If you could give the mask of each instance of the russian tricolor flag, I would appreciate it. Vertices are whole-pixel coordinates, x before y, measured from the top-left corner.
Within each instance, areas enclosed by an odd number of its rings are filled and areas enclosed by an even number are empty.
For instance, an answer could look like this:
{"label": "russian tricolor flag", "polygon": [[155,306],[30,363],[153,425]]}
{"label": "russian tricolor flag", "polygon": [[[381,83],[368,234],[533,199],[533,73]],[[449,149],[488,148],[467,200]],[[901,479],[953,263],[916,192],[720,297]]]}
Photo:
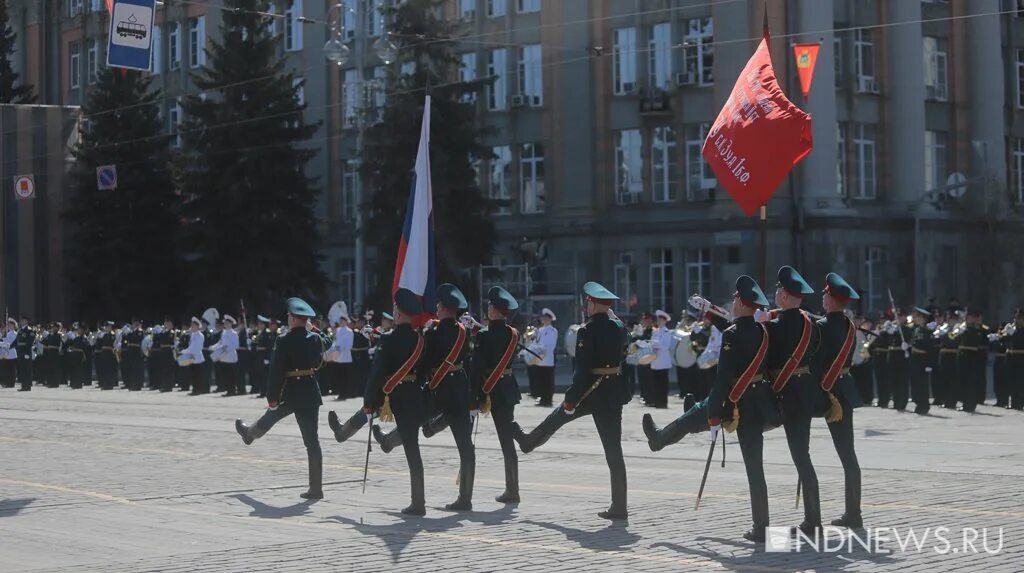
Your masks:
{"label": "russian tricolor flag", "polygon": [[431,101],[431,95],[426,95],[421,134],[416,160],[412,188],[407,207],[406,215],[398,250],[392,289],[392,295],[400,288],[405,288],[420,296],[423,304],[424,316],[420,317],[422,322],[434,314],[436,306],[436,285],[431,175],[429,153]]}

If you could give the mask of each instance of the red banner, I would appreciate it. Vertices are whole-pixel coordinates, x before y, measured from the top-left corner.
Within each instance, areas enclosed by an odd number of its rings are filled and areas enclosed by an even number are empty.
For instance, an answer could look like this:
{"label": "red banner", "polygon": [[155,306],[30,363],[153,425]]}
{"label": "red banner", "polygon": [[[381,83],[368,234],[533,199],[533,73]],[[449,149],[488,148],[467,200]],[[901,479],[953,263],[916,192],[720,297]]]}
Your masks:
{"label": "red banner", "polygon": [[799,76],[801,87],[801,91],[805,101],[809,100],[810,92],[815,68],[821,44],[819,43],[811,44],[794,44],[794,53],[797,71]]}
{"label": "red banner", "polygon": [[774,193],[781,182],[794,166],[812,150],[811,117],[795,106],[784,94],[776,79],[768,47],[770,39],[767,32],[758,48],[741,73],[730,96],[708,134],[701,153],[716,175],[720,183],[748,216],[753,215]]}

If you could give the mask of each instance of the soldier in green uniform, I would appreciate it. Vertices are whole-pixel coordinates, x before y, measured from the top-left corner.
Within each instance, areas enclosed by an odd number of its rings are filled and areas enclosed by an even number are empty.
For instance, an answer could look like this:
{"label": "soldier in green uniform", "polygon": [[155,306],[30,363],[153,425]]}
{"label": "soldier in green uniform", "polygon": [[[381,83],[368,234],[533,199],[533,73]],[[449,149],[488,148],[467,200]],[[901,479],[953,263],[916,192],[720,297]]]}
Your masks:
{"label": "soldier in green uniform", "polygon": [[370,341],[366,334],[367,322],[365,316],[359,315],[355,317],[353,329],[353,338],[351,351],[352,357],[352,364],[347,381],[347,385],[339,399],[355,397],[361,397],[364,392],[364,385],[360,382],[365,380],[370,369]]}
{"label": "soldier in green uniform", "polygon": [[997,332],[989,333],[990,349],[994,357],[992,373],[993,373],[993,388],[996,398],[995,407],[1007,408],[1010,401],[1010,382],[1008,379],[1006,366],[1007,362],[1007,352],[1006,345],[1004,340],[1006,327],[1012,323],[1007,323]]}
{"label": "soldier in green uniform", "polygon": [[[469,306],[463,294],[455,285],[445,283],[438,287],[437,321],[424,331],[424,350],[418,366],[420,379],[425,381],[429,390],[429,415],[423,425],[423,435],[428,439],[450,426],[460,455],[459,488],[458,499],[444,508],[454,511],[472,511],[472,498],[475,470],[475,449],[472,440],[472,425],[479,411],[470,409],[471,387],[463,364],[468,355],[470,334],[467,328],[456,319]],[[396,429],[383,436],[379,426],[373,425],[373,433],[385,454],[403,443],[401,432]]]}
{"label": "soldier in green uniform", "polygon": [[845,485],[845,512],[830,524],[834,526],[856,528],[862,527],[861,506],[861,472],[854,445],[853,410],[863,405],[859,392],[853,379],[849,374],[853,354],[856,350],[856,328],[844,311],[851,302],[860,298],[858,293],[845,279],[836,273],[829,273],[826,277],[823,298],[823,306],[826,316],[816,322],[820,336],[820,345],[811,358],[810,367],[812,378],[818,382],[818,388],[829,396],[830,408],[825,417],[835,447],[844,471]]}
{"label": "soldier in green uniform", "polygon": [[797,270],[789,266],[779,268],[775,302],[780,309],[767,324],[771,343],[766,368],[774,393],[780,397],[783,414],[783,423],[790,452],[798,473],[803,493],[804,521],[798,526],[805,534],[812,535],[821,528],[821,521],[818,480],[809,453],[810,426],[812,417],[823,415],[828,403],[822,403],[822,392],[810,374],[810,361],[821,340],[817,326],[805,312],[800,309],[804,299],[815,292]]}
{"label": "soldier in green uniform", "polygon": [[611,489],[611,504],[608,510],[598,513],[599,517],[611,520],[624,520],[628,518],[627,501],[627,478],[621,443],[622,406],[632,399],[622,376],[622,362],[629,339],[624,324],[610,313],[610,307],[619,298],[603,286],[595,282],[589,282],[584,285],[586,322],[578,331],[572,384],[565,394],[564,401],[539,425],[528,434],[524,434],[517,424],[513,424],[516,438],[523,453],[528,453],[542,445],[561,427],[571,421],[587,415],[592,415],[602,443],[610,473]]}
{"label": "soldier in green uniform", "polygon": [[988,340],[989,328],[983,324],[980,310],[975,307],[968,307],[966,319],[966,324],[955,337],[957,342],[957,351],[958,395],[963,404],[962,410],[971,414],[975,411],[979,395],[983,396],[986,388],[986,370],[989,341]]}
{"label": "soldier in green uniform", "polygon": [[1015,310],[1014,321],[1007,329],[1007,335],[1004,339],[1007,353],[1007,374],[1010,386],[1010,407],[1019,411],[1024,409],[1024,309],[1019,307]]}
{"label": "soldier in green uniform", "polygon": [[956,335],[960,327],[960,318],[954,310],[946,310],[946,327],[943,334],[939,338],[939,355],[938,362],[942,391],[942,406],[948,409],[956,409],[958,398],[957,350],[958,344]]}
{"label": "soldier in green uniform", "polygon": [[95,353],[95,360],[97,380],[101,390],[111,390],[117,388],[117,361],[115,353],[115,335],[111,329],[114,324],[111,320],[101,325],[101,334],[96,338]]}
{"label": "soldier in green uniform", "polygon": [[765,541],[765,529],[769,524],[768,492],[763,467],[763,432],[781,425],[781,417],[769,386],[763,380],[763,369],[769,346],[766,327],[755,322],[754,313],[770,304],[760,287],[749,275],[736,279],[733,309],[733,324],[727,327],[725,319],[716,318],[716,326],[723,331],[722,346],[715,380],[709,397],[691,407],[681,416],[659,431],[649,413],[643,416],[643,427],[651,451],[657,451],[680,440],[687,434],[710,429],[712,444],[724,422],[726,430],[737,432],[746,471],[751,500],[752,528],[744,534],[744,538],[759,543]]}
{"label": "soldier in green uniform", "polygon": [[149,355],[148,360],[151,365],[151,374],[150,389],[165,392],[172,392],[174,381],[174,361],[173,357],[174,339],[174,320],[170,317],[165,317],[162,328],[155,328],[152,337],[152,344]]}
{"label": "soldier in green uniform", "polygon": [[309,489],[299,496],[305,499],[322,499],[322,454],[318,436],[318,414],[322,402],[316,373],[322,364],[322,355],[325,349],[324,341],[319,333],[307,329],[307,321],[316,314],[308,303],[299,298],[292,297],[287,302],[289,333],[277,341],[270,359],[267,394],[268,409],[255,424],[248,426],[240,420],[235,420],[235,428],[247,446],[268,431],[279,421],[291,414],[295,415],[307,453],[309,477]]}
{"label": "soldier in green uniform", "polygon": [[886,322],[883,316],[876,328],[877,335],[868,342],[869,351],[871,357],[870,361],[874,374],[877,393],[877,406],[881,408],[889,408],[891,399],[891,389],[888,377],[888,361],[890,334],[886,328]]}
{"label": "soldier in green uniform", "polygon": [[424,471],[418,443],[419,430],[425,420],[425,401],[420,379],[416,369],[424,348],[424,338],[413,328],[412,321],[423,312],[419,297],[408,289],[400,288],[394,294],[394,329],[382,338],[374,358],[366,388],[363,408],[342,424],[334,411],[329,412],[329,424],[338,442],[346,441],[379,411],[381,419],[386,420],[394,416],[410,472],[411,504],[401,511],[406,515],[421,516],[425,514]]}
{"label": "soldier in green uniform", "polygon": [[910,368],[911,398],[915,404],[915,413],[921,415],[928,414],[930,407],[930,379],[934,374],[935,346],[934,327],[930,325],[931,313],[922,307],[914,307],[913,312],[913,318],[914,324],[911,328],[911,334],[907,340],[911,347]]}
{"label": "soldier in green uniform", "polygon": [[43,367],[40,377],[40,381],[44,382],[48,388],[55,388],[59,387],[62,378],[61,355],[61,336],[60,332],[61,326],[57,323],[52,323],[47,330],[43,333],[41,341],[43,346],[41,361]]}
{"label": "soldier in green uniform", "polygon": [[893,321],[890,325],[889,350],[887,365],[888,371],[887,375],[893,399],[893,408],[901,412],[905,411],[910,397],[909,392],[909,381],[908,370],[912,332],[911,328],[907,323],[903,314],[896,308]]}
{"label": "soldier in green uniform", "polygon": [[28,318],[23,316],[20,322],[20,326],[15,341],[15,346],[17,354],[17,379],[21,386],[17,391],[30,391],[33,379],[33,371],[32,350],[35,343],[36,335],[35,331],[30,327]]}
{"label": "soldier in green uniform", "polygon": [[65,352],[71,367],[70,376],[70,387],[76,389],[80,389],[83,385],[87,385],[91,376],[87,354],[90,346],[84,323],[75,323],[73,326],[75,331],[74,336],[69,336]]}
{"label": "soldier in green uniform", "polygon": [[138,391],[142,389],[144,365],[141,344],[145,334],[140,320],[133,318],[131,330],[122,336],[121,363],[126,386],[129,391]]}

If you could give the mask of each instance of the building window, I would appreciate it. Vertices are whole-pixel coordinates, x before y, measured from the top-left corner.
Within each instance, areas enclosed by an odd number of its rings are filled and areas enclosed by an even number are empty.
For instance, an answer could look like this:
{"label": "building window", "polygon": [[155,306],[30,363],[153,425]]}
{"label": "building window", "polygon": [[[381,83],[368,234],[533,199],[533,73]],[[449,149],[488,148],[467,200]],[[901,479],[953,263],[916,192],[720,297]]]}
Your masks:
{"label": "building window", "polygon": [[353,305],[348,308],[354,308],[359,301],[354,300],[356,288],[355,267],[354,260],[349,258],[345,258],[336,261],[337,282],[338,286],[337,300],[346,301],[349,305]]}
{"label": "building window", "polygon": [[1024,49],[1018,49],[1015,51],[1016,57],[1017,89],[1017,108],[1024,108]]}
{"label": "building window", "polygon": [[69,55],[69,80],[70,88],[75,89],[80,87],[80,58],[81,44],[77,40],[69,43],[68,47]]}
{"label": "building window", "polygon": [[872,30],[860,28],[855,31],[855,70],[857,75],[858,87],[858,91],[866,93],[873,93],[877,92],[877,86],[875,82],[874,63],[874,52],[872,34]]}
{"label": "building window", "polygon": [[649,49],[649,84],[651,88],[667,89],[672,79],[672,59],[671,24],[666,22],[653,25],[650,30]]}
{"label": "building window", "polygon": [[[836,88],[842,88],[843,72],[844,68],[843,63],[843,44],[842,39],[837,32],[833,39],[834,61],[834,83]],[[836,28],[842,27],[837,25]]]}
{"label": "building window", "polygon": [[637,129],[615,131],[615,161],[616,203],[621,205],[637,203],[643,190],[642,172],[643,166],[641,132]]}
{"label": "building window", "polygon": [[89,84],[95,84],[97,80],[98,52],[98,48],[96,40],[88,40],[87,57],[87,76]]}
{"label": "building window", "polygon": [[344,160],[343,164],[340,208],[341,220],[346,222],[355,221],[357,204],[356,199],[360,183],[360,174],[359,176],[360,163],[358,159]]}
{"label": "building window", "polygon": [[837,162],[836,166],[837,186],[837,194],[841,197],[847,197],[846,183],[847,179],[846,154],[846,136],[845,132],[846,126],[842,123],[837,122]]}
{"label": "building window", "polygon": [[685,70],[690,79],[689,83],[703,86],[713,85],[713,64],[714,58],[713,35],[713,20],[709,17],[688,20],[684,39],[684,54]]}
{"label": "building window", "polygon": [[176,23],[171,24],[171,29],[169,35],[169,48],[168,52],[169,58],[169,70],[176,70],[180,68],[182,54],[181,50],[180,33],[180,23],[174,22]]}
{"label": "building window", "polygon": [[506,3],[507,0],[486,0],[486,15],[489,17],[497,17],[506,15],[507,10]]}
{"label": "building window", "polygon": [[200,16],[189,20],[189,39],[190,43],[189,50],[189,63],[190,67],[195,68],[205,65],[206,61],[205,43],[206,39],[205,24],[205,16]]}
{"label": "building window", "polygon": [[637,72],[636,74],[637,48],[636,28],[622,28],[614,30],[613,71],[614,95],[623,95],[632,93],[636,87]]}
{"label": "building window", "polygon": [[946,101],[948,93],[947,58],[946,52],[942,49],[938,38],[925,36],[923,41],[926,99],[938,101]]}
{"label": "building window", "polygon": [[702,155],[701,151],[710,126],[706,123],[685,126],[686,142],[685,151],[687,201],[707,201],[713,199],[713,193],[717,182],[711,169]]}
{"label": "building window", "polygon": [[384,0],[373,0],[363,5],[367,6],[369,13],[367,14],[368,24],[368,36],[373,37],[380,36],[383,31],[383,6]]}
{"label": "building window", "polygon": [[495,78],[487,88],[488,104],[488,109],[494,111],[507,109],[507,96],[506,73],[507,53],[505,48],[488,51],[488,78]]}
{"label": "building window", "polygon": [[537,143],[529,143],[520,145],[520,188],[521,212],[525,214],[543,213],[545,209],[545,186],[544,151],[543,144]]}
{"label": "building window", "polygon": [[659,248],[650,251],[650,274],[649,278],[650,286],[650,301],[653,308],[671,312],[672,306],[673,278],[672,250]]}
{"label": "building window", "polygon": [[162,71],[163,62],[162,57],[162,35],[160,26],[154,26],[153,29],[151,59],[151,73],[158,76]]}
{"label": "building window", "polygon": [[710,300],[713,300],[711,289],[711,256],[710,249],[706,248],[696,248],[687,250],[686,275],[686,293],[698,293]]}
{"label": "building window", "polygon": [[511,211],[512,156],[511,146],[498,146],[492,148],[493,157],[490,161],[487,192],[493,206],[493,213],[497,215],[508,215]]}
{"label": "building window", "polygon": [[181,130],[183,115],[183,110],[179,100],[175,100],[168,110],[169,130],[173,137],[174,142],[173,147],[181,147],[182,143],[182,135]]}
{"label": "building window", "polygon": [[382,122],[384,109],[387,103],[387,85],[388,71],[386,66],[376,66],[373,71],[373,78],[378,81],[373,90],[373,104],[377,111],[376,120]]}
{"label": "building window", "polygon": [[1013,169],[1012,186],[1013,195],[1017,205],[1024,205],[1024,138],[1013,138],[1013,159],[1011,167]]}
{"label": "building window", "polygon": [[876,198],[876,169],[875,146],[875,126],[868,124],[857,124],[854,136],[855,155],[854,159],[855,163],[854,175],[855,179],[852,190],[854,199],[867,200]]}
{"label": "building window", "polygon": [[349,69],[344,72],[342,91],[343,96],[342,115],[343,125],[347,127],[355,126],[360,105],[362,84],[360,80],[358,69]]}
{"label": "building window", "polygon": [[539,106],[543,104],[542,51],[540,44],[521,46],[518,68],[519,92],[524,98],[525,105],[532,106]]}
{"label": "building window", "polygon": [[866,292],[864,297],[867,311],[878,311],[888,306],[885,275],[886,254],[885,247],[875,246],[865,248],[865,260]]}
{"label": "building window", "polygon": [[926,192],[935,190],[945,185],[947,175],[946,170],[946,132],[925,131],[925,160],[924,187]]}
{"label": "building window", "polygon": [[476,0],[459,0],[459,14],[461,18],[471,19],[475,16],[476,6]]}
{"label": "building window", "polygon": [[517,12],[522,13],[539,12],[541,8],[541,0],[517,0]]}
{"label": "building window", "polygon": [[632,251],[619,252],[614,267],[614,288],[619,298],[616,302],[616,311],[622,313],[629,313],[631,309],[636,303],[636,294],[637,276],[636,267],[634,263],[634,255]]}
{"label": "building window", "polygon": [[303,46],[302,23],[301,19],[303,15],[303,11],[302,0],[291,0],[284,12],[285,40],[285,51],[301,51]]}
{"label": "building window", "polygon": [[677,175],[676,155],[676,136],[671,126],[662,126],[653,128],[651,145],[652,181],[652,193],[654,202],[668,202],[676,200]]}
{"label": "building window", "polygon": [[[463,83],[470,83],[476,81],[477,77],[477,60],[475,52],[469,52],[460,55],[459,81]],[[462,102],[470,103],[476,101],[476,91],[462,94],[461,99]]]}
{"label": "building window", "polygon": [[70,17],[75,17],[82,13],[84,4],[82,0],[68,0],[68,12]]}

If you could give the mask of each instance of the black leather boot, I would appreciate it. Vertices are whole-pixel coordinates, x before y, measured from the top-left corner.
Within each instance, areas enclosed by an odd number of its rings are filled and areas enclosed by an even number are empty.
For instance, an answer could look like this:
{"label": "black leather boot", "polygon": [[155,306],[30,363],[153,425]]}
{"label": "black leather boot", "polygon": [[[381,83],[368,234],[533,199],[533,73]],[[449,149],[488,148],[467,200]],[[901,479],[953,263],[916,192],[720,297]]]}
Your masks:
{"label": "black leather boot", "polygon": [[517,423],[513,423],[514,439],[519,443],[520,449],[524,454],[528,454],[545,443],[557,430],[571,419],[569,415],[565,414],[560,406],[550,414],[536,427],[532,431],[527,434],[523,433]]}
{"label": "black leather boot", "polygon": [[258,424],[253,424],[252,426],[248,426],[239,419],[235,419],[235,427],[236,431],[242,438],[244,444],[249,445],[264,434],[264,432],[260,430]]}
{"label": "black leather boot", "polygon": [[379,425],[373,425],[372,430],[374,438],[380,446],[384,453],[389,453],[395,448],[402,445],[402,438],[397,429],[397,428],[385,434]]}
{"label": "black leather boot", "polygon": [[681,424],[677,420],[672,422],[660,430],[655,426],[653,420],[649,414],[645,414],[643,420],[644,432],[648,439],[649,448],[654,452],[659,451],[668,445],[676,443],[682,439],[687,433]]}
{"label": "black leather boot", "polygon": [[511,460],[505,459],[505,474],[506,488],[503,493],[494,499],[499,503],[503,503],[507,504],[520,502],[518,473],[518,460],[514,459]]}
{"label": "black leather boot", "polygon": [[300,494],[300,498],[307,499],[318,500],[324,497],[322,486],[322,458],[308,457],[309,485],[308,491]]}
{"label": "black leather boot", "polygon": [[411,491],[411,505],[401,511],[402,514],[413,516],[425,516],[424,475],[422,471],[411,471],[410,475]]}
{"label": "black leather boot", "polygon": [[446,418],[442,413],[437,415],[423,424],[422,429],[423,436],[426,438],[430,438],[439,433],[448,427],[448,423]]}
{"label": "black leather boot", "polygon": [[692,393],[688,393],[683,396],[683,411],[684,413],[690,410],[697,402],[695,397]]}
{"label": "black leather boot", "polygon": [[341,443],[352,437],[358,430],[366,424],[366,415],[361,410],[347,420],[344,424],[341,424],[337,415],[334,411],[330,411],[328,417],[329,426],[333,432],[337,442]]}
{"label": "black leather boot", "polygon": [[445,506],[445,509],[451,511],[472,511],[472,497],[475,475],[475,467],[471,466],[467,467],[460,467],[459,484],[459,495],[456,501]]}

